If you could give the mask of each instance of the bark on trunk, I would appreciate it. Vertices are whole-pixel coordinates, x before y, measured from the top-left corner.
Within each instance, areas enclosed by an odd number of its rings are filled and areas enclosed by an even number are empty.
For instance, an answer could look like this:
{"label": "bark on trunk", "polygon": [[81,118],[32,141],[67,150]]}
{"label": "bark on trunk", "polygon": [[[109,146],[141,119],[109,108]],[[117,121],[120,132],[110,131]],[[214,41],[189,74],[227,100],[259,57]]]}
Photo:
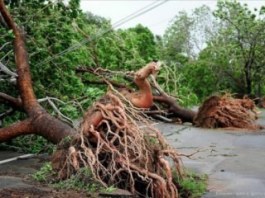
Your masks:
{"label": "bark on trunk", "polygon": [[154,62],[152,62],[148,64],[135,73],[134,80],[135,83],[139,89],[139,90],[133,93],[131,93],[128,95],[127,96],[128,98],[135,107],[142,108],[150,108],[153,104],[153,96],[151,86],[147,78],[152,74],[156,73],[158,70],[158,64]]}
{"label": "bark on trunk", "polygon": [[253,61],[254,60],[248,60],[245,65],[245,72],[246,86],[246,90],[248,95],[251,95],[252,91],[252,85],[251,72],[251,68]]}
{"label": "bark on trunk", "polygon": [[169,96],[162,95],[160,96],[154,96],[154,101],[161,103],[164,103],[168,105],[168,113],[171,114],[171,117],[175,117],[181,119],[182,122],[189,122],[193,123],[195,117],[197,113],[198,112],[191,111],[193,110],[186,109],[178,105],[174,98],[169,97]]}

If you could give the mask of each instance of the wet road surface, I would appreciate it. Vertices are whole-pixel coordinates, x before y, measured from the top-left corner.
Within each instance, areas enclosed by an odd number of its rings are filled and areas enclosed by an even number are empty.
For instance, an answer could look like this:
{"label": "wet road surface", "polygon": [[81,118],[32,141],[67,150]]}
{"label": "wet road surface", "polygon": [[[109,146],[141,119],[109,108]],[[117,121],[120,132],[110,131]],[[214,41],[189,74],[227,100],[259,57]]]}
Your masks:
{"label": "wet road surface", "polygon": [[[207,174],[209,179],[208,182],[208,193],[205,194],[204,198],[209,198],[213,197],[220,198],[238,198],[242,197],[263,198],[265,197],[265,130],[257,131],[238,130],[226,129],[207,129],[197,128],[187,125],[186,126],[173,124],[158,124],[158,128],[162,131],[169,143],[181,153],[189,154],[199,149],[202,151],[194,155],[191,159],[183,158],[183,162],[185,167],[198,173]],[[265,111],[263,111],[258,122],[261,124],[265,125]]]}

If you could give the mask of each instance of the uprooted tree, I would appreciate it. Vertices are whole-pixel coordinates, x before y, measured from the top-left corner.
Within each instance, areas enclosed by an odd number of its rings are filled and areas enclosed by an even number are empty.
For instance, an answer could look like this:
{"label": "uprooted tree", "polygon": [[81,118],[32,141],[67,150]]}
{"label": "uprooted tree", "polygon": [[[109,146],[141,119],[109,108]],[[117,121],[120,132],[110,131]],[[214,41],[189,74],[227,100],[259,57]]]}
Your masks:
{"label": "uprooted tree", "polygon": [[[85,115],[82,123],[78,131],[74,129],[67,124],[51,116],[38,102],[33,90],[28,58],[22,31],[15,23],[5,7],[3,0],[0,0],[0,11],[5,23],[13,32],[15,36],[14,43],[14,48],[15,60],[17,68],[17,85],[19,92],[19,97],[15,98],[3,93],[0,94],[1,101],[6,103],[14,109],[23,111],[27,114],[28,118],[24,120],[0,129],[0,141],[3,142],[21,135],[34,134],[40,135],[52,142],[59,145],[53,157],[53,165],[54,169],[58,170],[58,178],[65,179],[76,173],[81,167],[86,167],[90,168],[95,178],[105,186],[111,185],[130,190],[132,193],[143,196],[162,197],[178,197],[178,185],[173,179],[172,171],[175,170],[180,179],[182,175],[181,164],[178,153],[167,144],[160,132],[152,128],[145,117],[139,113],[139,108],[149,108],[152,104],[152,95],[145,90],[150,90],[150,86],[146,78],[156,70],[156,64],[154,63],[148,65],[135,74],[135,82],[140,88],[139,92],[134,95],[135,97],[125,97],[113,89],[91,107]],[[142,104],[139,99],[139,94],[144,97],[149,101]],[[171,158],[174,164],[173,169],[165,156]]]}
{"label": "uprooted tree", "polygon": [[[156,119],[166,122],[177,122],[181,123],[185,122],[189,122],[198,127],[211,128],[241,128],[253,130],[257,130],[263,127],[255,123],[258,117],[258,113],[254,101],[245,96],[243,99],[235,99],[230,94],[218,95],[214,95],[205,100],[201,107],[199,108],[198,112],[181,107],[177,102],[176,98],[173,97],[165,92],[158,84],[154,75],[150,75],[150,84],[146,80],[146,84],[141,85],[134,78],[134,82],[139,86],[140,90],[136,92],[124,85],[111,80],[109,76],[119,75],[120,72],[116,72],[101,68],[92,68],[81,67],[76,70],[81,73],[88,72],[101,78],[101,80],[95,81],[89,81],[90,83],[103,84],[110,84],[117,88],[126,97],[130,99],[132,98],[132,103],[136,98],[136,102],[141,98],[140,102],[145,102],[142,107],[148,104],[150,108],[141,110],[143,113]],[[128,72],[121,75],[126,79],[133,80],[132,72]],[[152,98],[148,97],[146,99],[146,95],[152,96]],[[137,103],[133,104],[137,107]]]}

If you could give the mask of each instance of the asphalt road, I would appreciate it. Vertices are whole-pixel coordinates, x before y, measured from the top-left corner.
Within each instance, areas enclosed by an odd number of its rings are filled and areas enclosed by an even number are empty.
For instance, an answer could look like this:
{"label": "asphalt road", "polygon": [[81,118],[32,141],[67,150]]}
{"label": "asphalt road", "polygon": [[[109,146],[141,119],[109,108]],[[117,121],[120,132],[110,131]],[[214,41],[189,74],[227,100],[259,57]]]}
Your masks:
{"label": "asphalt road", "polygon": [[[208,183],[208,193],[205,194],[205,198],[245,198],[249,197],[254,198],[265,198],[265,130],[257,131],[238,130],[214,129],[205,129],[197,128],[187,125],[186,126],[173,124],[159,124],[158,126],[166,137],[170,144],[174,147],[181,153],[189,154],[199,149],[202,151],[194,155],[191,159],[183,158],[183,162],[185,167],[198,173],[207,174],[209,178]],[[265,110],[260,115],[258,122],[261,124],[265,125]]]}

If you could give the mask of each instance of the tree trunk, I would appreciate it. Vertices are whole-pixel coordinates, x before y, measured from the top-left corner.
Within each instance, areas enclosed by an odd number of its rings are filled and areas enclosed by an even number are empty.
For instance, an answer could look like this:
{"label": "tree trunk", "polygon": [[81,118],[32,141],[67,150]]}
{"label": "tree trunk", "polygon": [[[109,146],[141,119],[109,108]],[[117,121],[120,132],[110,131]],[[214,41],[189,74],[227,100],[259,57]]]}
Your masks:
{"label": "tree trunk", "polygon": [[246,89],[247,95],[251,95],[252,91],[252,86],[251,71],[251,66],[253,62],[252,60],[248,60],[245,65],[245,73],[246,85]]}
{"label": "tree trunk", "polygon": [[33,90],[27,52],[26,49],[22,31],[17,27],[10,15],[4,4],[3,0],[0,0],[0,12],[7,25],[13,32],[15,36],[14,43],[14,48],[15,58],[17,69],[18,78],[17,82],[22,104],[21,103],[21,108],[25,111],[29,118],[23,121],[14,124],[5,128],[0,128],[0,142],[6,141],[10,139],[21,135],[30,134],[37,134],[42,136],[54,143],[60,142],[64,137],[68,136],[72,136],[77,134],[75,130],[68,125],[57,119],[49,115],[40,105],[37,100]]}
{"label": "tree trunk", "polygon": [[168,114],[171,114],[171,117],[179,118],[182,122],[188,122],[193,123],[193,121],[195,117],[197,114],[198,113],[188,109],[186,109],[177,104],[177,103],[174,98],[169,97],[171,96],[163,95],[163,94],[160,96],[154,96],[154,101],[161,103],[164,103],[168,105]]}

